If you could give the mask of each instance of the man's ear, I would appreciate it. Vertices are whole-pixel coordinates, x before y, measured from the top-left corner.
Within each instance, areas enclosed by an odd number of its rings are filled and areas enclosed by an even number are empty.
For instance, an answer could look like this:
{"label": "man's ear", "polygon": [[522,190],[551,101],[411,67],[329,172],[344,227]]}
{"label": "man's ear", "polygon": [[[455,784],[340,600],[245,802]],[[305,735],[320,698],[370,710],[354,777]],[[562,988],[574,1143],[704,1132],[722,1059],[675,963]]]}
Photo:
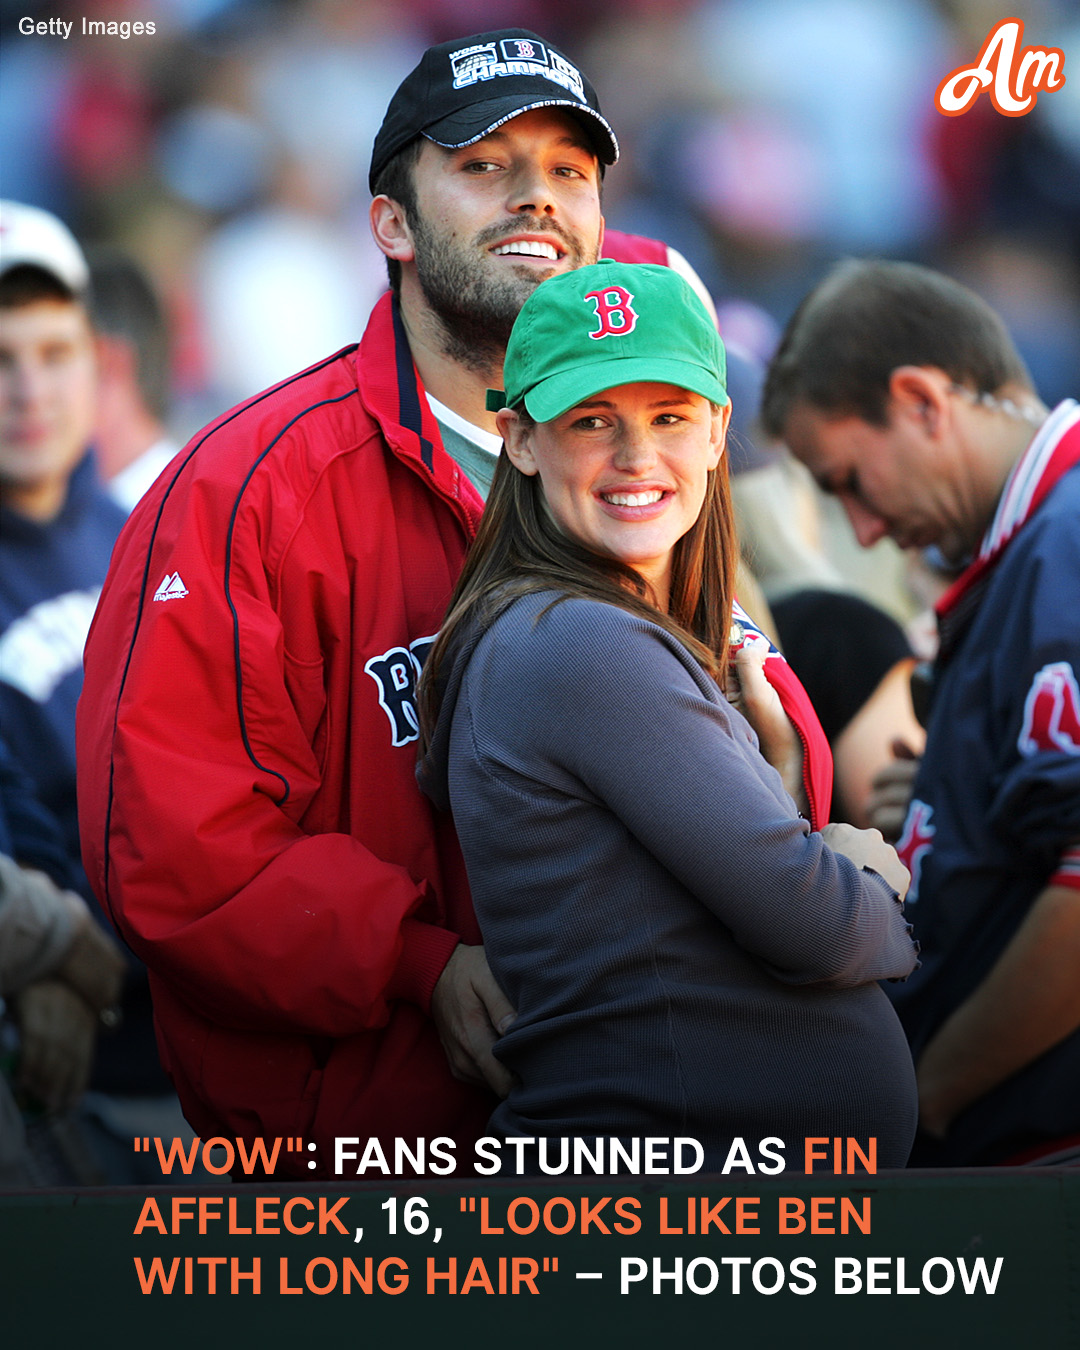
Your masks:
{"label": "man's ear", "polygon": [[925,432],[933,436],[940,434],[949,417],[949,397],[953,382],[945,372],[936,367],[906,365],[895,368],[889,378],[890,410],[893,416],[916,421]]}
{"label": "man's ear", "polygon": [[512,409],[504,407],[497,412],[496,419],[498,432],[502,436],[508,456],[518,470],[529,477],[538,473],[538,466],[532,451],[532,435],[535,425],[525,421]]}
{"label": "man's ear", "polygon": [[373,198],[370,209],[370,222],[372,234],[379,249],[388,257],[403,263],[413,261],[415,254],[413,239],[403,207],[388,196],[382,195]]}

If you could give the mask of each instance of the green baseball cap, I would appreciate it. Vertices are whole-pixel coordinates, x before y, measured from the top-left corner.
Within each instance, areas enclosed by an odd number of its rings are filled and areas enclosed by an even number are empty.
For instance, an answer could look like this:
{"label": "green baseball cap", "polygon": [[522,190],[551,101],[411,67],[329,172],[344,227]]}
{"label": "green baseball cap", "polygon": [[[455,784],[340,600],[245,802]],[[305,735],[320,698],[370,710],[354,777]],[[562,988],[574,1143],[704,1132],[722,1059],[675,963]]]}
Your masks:
{"label": "green baseball cap", "polygon": [[684,278],[669,267],[602,260],[596,264],[548,278],[527,299],[513,327],[504,362],[505,391],[488,390],[488,410],[522,403],[535,421],[549,421],[602,390],[637,382],[662,382],[693,391],[720,405],[727,404],[725,351],[715,326],[701,300]]}

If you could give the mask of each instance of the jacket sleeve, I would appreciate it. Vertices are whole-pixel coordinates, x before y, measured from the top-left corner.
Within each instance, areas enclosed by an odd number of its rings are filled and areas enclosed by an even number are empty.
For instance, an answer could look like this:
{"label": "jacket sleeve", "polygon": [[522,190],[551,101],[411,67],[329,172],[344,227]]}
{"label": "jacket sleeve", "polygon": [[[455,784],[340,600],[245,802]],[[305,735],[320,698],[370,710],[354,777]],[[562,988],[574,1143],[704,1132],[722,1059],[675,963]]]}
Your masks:
{"label": "jacket sleeve", "polygon": [[[1016,550],[1016,564],[1010,572],[1010,591],[996,617],[994,659],[991,667],[988,693],[996,730],[997,764],[989,785],[988,822],[1050,884],[1080,889],[1080,587],[1080,537],[1074,513],[1059,510],[1036,516],[1010,549]],[[1011,564],[1008,553],[1001,566]]]}
{"label": "jacket sleeve", "polygon": [[[121,537],[86,648],[86,674],[78,721],[81,822],[85,862],[95,892],[137,954],[203,1016],[231,1029],[344,1036],[386,1022],[389,998],[405,998],[425,1007],[458,936],[416,916],[430,893],[426,880],[382,859],[356,839],[344,807],[326,806],[321,792],[332,737],[347,729],[332,725],[322,662],[309,651],[290,651],[279,610],[290,587],[292,604],[319,606],[317,568],[308,561],[275,574],[270,566],[274,505],[225,540],[220,521],[230,519],[220,502],[190,503],[176,525],[158,527],[156,500],[137,510]],[[162,574],[180,579],[170,599]]]}
{"label": "jacket sleeve", "polygon": [[1027,683],[1024,701],[1009,725],[1010,760],[994,780],[988,818],[992,826],[1054,884],[1080,890],[1080,645],[1060,642],[1026,653],[1020,665]]}
{"label": "jacket sleeve", "polygon": [[[735,940],[784,982],[848,986],[911,973],[917,955],[896,895],[878,875],[863,871],[834,851],[799,818],[775,771],[761,758],[751,729],[682,646],[657,627],[609,605],[567,600],[550,608],[530,633],[536,676],[525,686],[529,670],[516,659],[507,685],[520,690],[515,706],[529,708],[529,727],[539,740],[539,760],[550,767],[552,789],[580,793],[611,810],[646,849],[729,928]],[[471,703],[480,710],[499,696],[494,688],[475,692]]]}

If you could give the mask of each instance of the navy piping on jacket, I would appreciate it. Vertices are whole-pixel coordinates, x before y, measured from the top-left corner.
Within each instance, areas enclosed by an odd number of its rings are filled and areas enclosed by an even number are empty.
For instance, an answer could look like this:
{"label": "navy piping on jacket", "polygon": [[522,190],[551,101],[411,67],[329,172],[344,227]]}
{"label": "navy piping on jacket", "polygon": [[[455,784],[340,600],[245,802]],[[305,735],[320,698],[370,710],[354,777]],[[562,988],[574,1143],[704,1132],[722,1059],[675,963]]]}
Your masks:
{"label": "navy piping on jacket", "polygon": [[[104,903],[115,926],[116,922],[109,894],[111,815],[114,794],[115,744],[119,708],[141,626],[153,552],[164,509],[173,488],[191,460],[213,434],[265,399],[299,380],[316,373],[357,349],[358,344],[353,344],[332,355],[322,362],[270,388],[240,405],[222,421],[211,428],[195,443],[176,470],[160,502],[147,548],[134,628],[124,663],[124,670],[118,689],[114,711],[104,838]],[[280,778],[286,790],[278,804],[283,804],[289,796],[289,784],[281,774],[264,768],[255,758],[249,742],[243,713],[239,645],[238,617],[229,594],[229,575],[233,529],[240,501],[254,471],[287,430],[306,414],[324,405],[359,394],[355,388],[335,399],[322,400],[297,414],[257,457],[239,490],[230,519],[227,543],[224,585],[234,624],[234,659],[236,664],[237,698],[241,732],[245,750],[255,767]]]}
{"label": "navy piping on jacket", "polygon": [[302,410],[282,428],[255,460],[244,479],[234,503],[227,533],[224,575],[224,593],[233,619],[237,706],[242,738],[247,755],[256,768],[279,779],[284,786],[283,795],[275,802],[279,806],[285,806],[292,788],[284,775],[261,764],[256,757],[250,743],[243,706],[240,645],[239,618],[231,594],[231,572],[233,541],[236,522],[243,495],[258,467],[285,434],[306,415],[324,406],[338,403],[359,394],[355,388],[339,396],[318,402]]}

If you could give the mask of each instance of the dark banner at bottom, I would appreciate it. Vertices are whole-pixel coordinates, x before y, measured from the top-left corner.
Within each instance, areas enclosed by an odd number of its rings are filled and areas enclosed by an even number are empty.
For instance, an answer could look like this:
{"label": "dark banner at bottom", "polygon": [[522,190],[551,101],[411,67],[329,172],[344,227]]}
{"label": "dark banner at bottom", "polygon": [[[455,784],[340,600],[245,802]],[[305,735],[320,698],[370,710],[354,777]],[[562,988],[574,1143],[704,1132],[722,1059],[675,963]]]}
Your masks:
{"label": "dark banner at bottom", "polygon": [[71,1344],[86,1350],[147,1341],[157,1347],[286,1346],[335,1339],[347,1344],[560,1346],[601,1345],[660,1347],[698,1335],[709,1345],[840,1347],[955,1347],[962,1339],[983,1349],[1038,1345],[1041,1350],[1071,1350],[1080,1344],[1080,1173],[1064,1169],[835,1176],[558,1177],[481,1180],[423,1179],[300,1187],[284,1183],[46,1192],[0,1195],[4,1340],[11,1346]]}

